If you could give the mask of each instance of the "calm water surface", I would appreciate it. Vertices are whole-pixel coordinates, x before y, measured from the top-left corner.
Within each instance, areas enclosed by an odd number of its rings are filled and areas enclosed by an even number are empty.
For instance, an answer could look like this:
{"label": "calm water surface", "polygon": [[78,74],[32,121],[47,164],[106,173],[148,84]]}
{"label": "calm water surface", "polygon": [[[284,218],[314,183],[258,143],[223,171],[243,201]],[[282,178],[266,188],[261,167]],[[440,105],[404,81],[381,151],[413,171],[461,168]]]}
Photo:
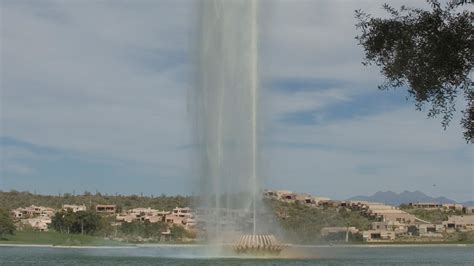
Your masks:
{"label": "calm water surface", "polygon": [[144,247],[122,248],[64,248],[42,247],[0,247],[0,265],[474,265],[474,245],[460,246],[450,246],[382,246],[372,247],[368,246],[358,247],[298,247],[299,252],[311,255],[317,259],[261,259],[222,257],[205,257],[205,251],[203,247]]}

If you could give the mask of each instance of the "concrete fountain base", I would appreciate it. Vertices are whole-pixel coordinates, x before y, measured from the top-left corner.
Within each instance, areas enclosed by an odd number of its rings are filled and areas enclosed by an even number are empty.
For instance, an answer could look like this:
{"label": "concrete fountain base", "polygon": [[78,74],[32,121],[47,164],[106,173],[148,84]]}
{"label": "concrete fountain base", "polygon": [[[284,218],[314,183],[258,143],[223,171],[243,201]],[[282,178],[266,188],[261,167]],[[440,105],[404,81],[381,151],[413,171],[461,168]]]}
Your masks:
{"label": "concrete fountain base", "polygon": [[274,235],[242,235],[238,240],[234,246],[234,251],[239,254],[265,255],[278,255],[282,251],[284,246],[276,239]]}

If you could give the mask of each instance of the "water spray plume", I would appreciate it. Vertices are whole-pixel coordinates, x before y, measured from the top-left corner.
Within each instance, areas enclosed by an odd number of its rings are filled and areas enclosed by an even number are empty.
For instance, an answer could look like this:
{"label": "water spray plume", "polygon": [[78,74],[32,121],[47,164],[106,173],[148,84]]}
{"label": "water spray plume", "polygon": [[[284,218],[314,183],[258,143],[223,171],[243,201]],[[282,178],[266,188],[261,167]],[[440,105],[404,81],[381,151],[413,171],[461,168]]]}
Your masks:
{"label": "water spray plume", "polygon": [[261,200],[261,180],[259,170],[259,118],[258,23],[258,0],[228,1],[213,1],[209,0],[200,2],[199,11],[199,34],[197,64],[197,87],[193,91],[191,99],[193,120],[194,120],[197,151],[197,164],[201,187],[201,196],[199,205],[206,222],[207,237],[217,243],[245,233],[254,235],[258,233],[258,211]]}

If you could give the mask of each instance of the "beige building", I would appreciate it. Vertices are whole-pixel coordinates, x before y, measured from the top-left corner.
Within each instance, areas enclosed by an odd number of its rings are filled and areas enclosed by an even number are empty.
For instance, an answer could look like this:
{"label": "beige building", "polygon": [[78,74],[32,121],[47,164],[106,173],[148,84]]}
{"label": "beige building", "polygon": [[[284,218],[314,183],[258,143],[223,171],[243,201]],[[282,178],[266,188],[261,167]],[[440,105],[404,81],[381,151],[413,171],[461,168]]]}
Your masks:
{"label": "beige building", "polygon": [[406,224],[414,224],[416,220],[415,216],[404,211],[397,209],[380,209],[372,210],[374,209],[369,209],[366,214],[370,217],[378,219],[382,221],[391,221]]}
{"label": "beige building", "polygon": [[[414,215],[408,213],[394,206],[388,205],[382,203],[362,201],[347,201],[347,206],[353,210],[359,211],[366,216],[379,221],[384,222],[392,222],[389,226],[393,226],[404,227],[400,224],[414,224],[417,219]],[[398,230],[404,231],[406,228],[400,229]],[[387,226],[390,224],[384,224]]]}
{"label": "beige building", "polygon": [[364,240],[368,242],[387,241],[391,241],[395,239],[396,237],[395,233],[394,231],[382,230],[368,230],[362,232],[363,238]]}
{"label": "beige building", "polygon": [[382,216],[384,221],[393,221],[405,224],[414,224],[416,221],[416,216],[400,210],[387,210],[382,212],[378,213]]}
{"label": "beige building", "polygon": [[371,225],[372,230],[386,230],[393,231],[394,224],[393,226],[393,223],[395,223],[391,221],[387,221],[385,222],[373,222]]}
{"label": "beige building", "polygon": [[388,206],[384,204],[376,202],[360,201],[355,200],[357,201],[351,200],[353,201],[347,201],[346,203],[347,207],[348,207],[354,210],[357,210],[365,212],[371,208],[375,208],[381,206]]}
{"label": "beige building", "polygon": [[62,206],[62,210],[65,211],[71,211],[75,213],[75,212],[82,211],[86,211],[87,209],[85,205],[75,205],[65,204]]}
{"label": "beige building", "polygon": [[465,208],[462,204],[452,203],[445,204],[435,203],[421,203],[417,202],[419,203],[409,203],[409,206],[413,206],[411,207],[416,208],[431,210],[442,209],[456,211],[464,211],[465,213]]}
{"label": "beige building", "polygon": [[54,209],[47,207],[46,207],[31,205],[31,206],[23,208],[18,208],[11,211],[12,215],[15,219],[22,219],[41,216],[46,217],[51,217],[54,215],[55,211]]}
{"label": "beige building", "polygon": [[116,216],[117,221],[127,222],[131,222],[135,220],[146,221],[148,221],[152,223],[161,222],[165,221],[165,217],[171,213],[172,212],[160,211],[149,207],[147,208],[136,208],[127,210],[126,213],[123,213],[117,214],[117,218]]}
{"label": "beige building", "polygon": [[164,216],[148,216],[144,217],[144,220],[146,220],[150,222],[151,223],[164,222],[165,220],[166,215]]}
{"label": "beige building", "polygon": [[462,204],[459,204],[454,203],[450,204],[442,204],[443,208],[447,209],[448,210],[459,211],[463,211],[464,207]]}
{"label": "beige building", "polygon": [[445,230],[443,225],[441,224],[419,224],[418,226],[419,234],[420,236],[431,237],[442,237],[442,234],[444,231]]}
{"label": "beige building", "polygon": [[269,198],[276,198],[277,196],[275,191],[269,190],[264,190],[263,195],[264,197]]}
{"label": "beige building", "polygon": [[398,210],[398,208],[394,206],[382,204],[372,203],[370,203],[366,205],[366,207],[369,212],[373,212],[389,210]]}
{"label": "beige building", "polygon": [[474,207],[470,206],[466,206],[465,208],[464,206],[464,213],[469,214],[474,214]]}
{"label": "beige building", "polygon": [[12,215],[14,219],[19,219],[26,218],[23,216],[25,216],[23,212],[23,208],[19,208],[15,209],[11,211],[11,215]]}
{"label": "beige building", "polygon": [[439,209],[443,207],[443,205],[438,203],[422,203],[419,202],[415,203],[409,203],[409,206],[412,206],[414,208],[426,209],[430,209],[434,210],[435,209]]}
{"label": "beige building", "polygon": [[144,221],[148,221],[152,223],[161,222],[165,221],[165,216],[171,214],[171,212],[161,211],[147,207],[149,208],[136,208],[130,209],[128,210],[124,213],[117,214],[116,219],[117,221],[130,223],[131,222],[137,220]]}
{"label": "beige building", "polygon": [[309,195],[305,194],[295,194],[295,202],[299,202],[298,203],[310,206],[315,206],[316,204],[314,198]]}
{"label": "beige building", "polygon": [[119,213],[118,215],[117,213],[116,219],[117,221],[122,222],[131,223],[132,221],[139,220],[139,216],[138,218],[136,215],[124,213]]}
{"label": "beige building", "polygon": [[135,208],[127,210],[126,213],[129,214],[139,216],[156,216],[159,211],[155,209],[151,209],[150,207],[146,208]]}
{"label": "beige building", "polygon": [[96,208],[96,212],[101,213],[108,213],[112,214],[116,212],[116,205],[96,205],[95,210]]}
{"label": "beige building", "polygon": [[447,231],[473,231],[474,229],[474,215],[464,215],[462,216],[452,216],[448,218],[448,221],[443,221],[442,223],[444,227]]}
{"label": "beige building", "polygon": [[394,234],[398,236],[401,235],[406,235],[408,232],[408,225],[406,224],[395,221],[385,221],[381,222],[373,222],[371,225],[371,229],[374,230],[381,230],[392,231],[396,233]]}
{"label": "beige building", "polygon": [[294,202],[296,198],[296,194],[290,191],[284,190],[279,190],[275,191],[277,199],[281,201],[292,202]]}
{"label": "beige building", "polygon": [[194,214],[193,214],[191,209],[187,207],[183,208],[175,207],[170,214],[166,215],[165,220],[168,224],[174,224],[183,226],[187,229],[191,229],[195,228],[196,224],[196,220],[194,218]]}
{"label": "beige building", "polygon": [[315,200],[315,204],[319,206],[320,204],[321,206],[323,202],[329,202],[331,199],[327,197],[325,197],[315,196],[316,197],[313,197],[314,202]]}
{"label": "beige building", "polygon": [[51,217],[39,216],[38,217],[23,219],[21,220],[20,225],[25,225],[30,226],[35,229],[39,231],[48,231],[49,229],[48,227],[51,222]]}

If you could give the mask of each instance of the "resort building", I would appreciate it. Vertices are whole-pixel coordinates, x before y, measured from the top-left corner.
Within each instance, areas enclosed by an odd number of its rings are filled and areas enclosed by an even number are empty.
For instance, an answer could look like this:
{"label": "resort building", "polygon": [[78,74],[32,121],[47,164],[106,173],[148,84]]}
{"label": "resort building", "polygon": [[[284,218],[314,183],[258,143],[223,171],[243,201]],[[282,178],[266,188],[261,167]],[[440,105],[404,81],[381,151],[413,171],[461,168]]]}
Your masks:
{"label": "resort building", "polygon": [[418,232],[420,236],[429,237],[443,237],[442,233],[445,231],[444,226],[441,224],[419,224],[418,227]]}
{"label": "resort building", "polygon": [[309,195],[305,194],[295,194],[295,202],[309,206],[315,206],[316,204],[315,200]]}
{"label": "resort building", "polygon": [[416,216],[400,210],[383,210],[385,211],[380,211],[376,214],[383,217],[383,221],[392,221],[407,224],[414,224],[416,220]]}
{"label": "resort building", "polygon": [[117,221],[124,222],[129,222],[127,223],[137,220],[144,221],[148,221],[152,223],[161,222],[165,221],[165,217],[171,213],[171,212],[164,211],[160,211],[155,209],[151,209],[150,207],[148,208],[138,208],[130,209],[128,210],[124,213],[117,214],[116,219]]}
{"label": "resort building", "polygon": [[146,208],[138,208],[130,209],[126,211],[127,214],[136,216],[137,217],[154,216],[156,216],[157,215],[159,211],[155,209],[151,209],[150,207]]}
{"label": "resort building", "polygon": [[82,211],[86,211],[87,209],[85,205],[84,204],[82,205],[73,205],[65,204],[62,206],[62,210],[65,211],[71,211],[75,213],[75,212]]}
{"label": "resort building", "polygon": [[313,198],[314,202],[315,200],[315,204],[319,206],[322,205],[323,202],[329,202],[331,199],[327,197],[323,197],[316,196],[314,197]]}
{"label": "resort building", "polygon": [[110,213],[112,214],[116,212],[116,205],[96,205],[95,210],[96,208],[96,212],[101,213]]}
{"label": "resort building", "polygon": [[312,207],[321,206],[327,206],[331,205],[332,206],[335,204],[339,204],[339,202],[336,203],[330,200],[330,198],[324,197],[314,197],[308,194],[298,194],[288,190],[278,190],[274,191],[270,190],[264,190],[263,195],[266,198],[277,199],[275,200],[286,202],[293,203],[297,202],[304,205]]}
{"label": "resort building", "polygon": [[276,192],[275,192],[271,190],[264,190],[263,195],[264,197],[269,198],[275,198],[277,197]]}
{"label": "resort building", "polygon": [[144,222],[145,221],[149,221],[151,223],[164,222],[165,220],[166,215],[162,216],[160,215],[156,215],[158,216],[147,216],[143,217]]}
{"label": "resort building", "polygon": [[[375,208],[378,206],[388,206],[382,203],[373,202],[363,201],[346,201],[346,206],[351,209],[354,210],[358,210],[363,212],[367,212],[367,210],[371,208]],[[394,206],[390,206],[391,208]]]}
{"label": "resort building", "polygon": [[136,215],[124,213],[119,213],[118,215],[117,213],[116,219],[117,221],[122,222],[130,223],[136,220],[139,220],[139,216],[138,218]]}
{"label": "resort building", "polygon": [[187,229],[190,229],[195,228],[196,224],[197,224],[193,214],[190,208],[187,207],[183,208],[175,207],[170,214],[166,215],[165,220],[166,223],[170,224],[174,224],[183,226]]}
{"label": "resort building", "polygon": [[25,226],[29,226],[36,230],[41,231],[48,231],[49,229],[48,227],[51,222],[51,218],[50,217],[41,216],[37,217],[24,219],[22,219],[19,225],[21,227],[27,225]]}
{"label": "resort building", "polygon": [[368,242],[385,241],[391,241],[395,239],[396,237],[395,233],[394,231],[382,230],[368,230],[362,232],[363,239]]}
{"label": "resort building", "polygon": [[461,204],[451,203],[453,204],[442,204],[443,208],[448,209],[446,210],[458,211],[462,212],[464,208],[465,207]]}
{"label": "resort building", "polygon": [[395,221],[385,221],[383,222],[373,222],[371,225],[371,229],[374,230],[384,230],[391,231],[395,232],[395,235],[398,236],[403,235],[407,235],[409,226],[406,224]]}
{"label": "resort building", "polygon": [[412,206],[414,208],[427,209],[431,209],[431,210],[443,208],[443,205],[438,203],[422,203],[419,202],[415,203],[409,203],[409,206]]}
{"label": "resort building", "polygon": [[51,208],[39,206],[31,205],[31,206],[23,208],[18,208],[11,211],[13,218],[18,219],[22,219],[32,217],[42,216],[45,217],[52,217],[54,214],[55,210]]}
{"label": "resort building", "polygon": [[15,219],[20,219],[24,218],[24,214],[22,210],[22,208],[18,208],[11,211],[11,213],[12,217]]}
{"label": "resort building", "polygon": [[343,201],[333,200],[328,200],[326,201],[318,201],[318,202],[317,206],[334,207],[334,208],[339,207],[341,206],[342,202]]}
{"label": "resort building", "polygon": [[463,216],[453,216],[449,217],[447,221],[443,221],[442,223],[444,227],[447,231],[473,231],[474,229],[474,215],[465,215]]}
{"label": "resort building", "polygon": [[391,221],[388,221],[384,222],[373,222],[371,226],[372,230],[386,230],[393,231],[393,222]]}
{"label": "resort building", "polygon": [[464,206],[463,212],[466,214],[474,214],[474,207],[470,206],[466,206],[465,208]]}
{"label": "resort building", "polygon": [[367,216],[375,219],[381,221],[390,221],[397,222],[405,224],[414,224],[417,219],[415,216],[404,211],[397,209],[391,208],[383,209],[380,208],[376,209],[368,209],[365,213]]}
{"label": "resort building", "polygon": [[430,210],[443,209],[447,210],[458,211],[466,213],[466,209],[462,204],[452,203],[445,204],[435,203],[409,203],[409,206],[411,206],[414,208],[425,209]]}
{"label": "resort building", "polygon": [[289,202],[294,202],[296,199],[296,194],[290,191],[283,190],[280,190],[276,191],[277,200]]}

